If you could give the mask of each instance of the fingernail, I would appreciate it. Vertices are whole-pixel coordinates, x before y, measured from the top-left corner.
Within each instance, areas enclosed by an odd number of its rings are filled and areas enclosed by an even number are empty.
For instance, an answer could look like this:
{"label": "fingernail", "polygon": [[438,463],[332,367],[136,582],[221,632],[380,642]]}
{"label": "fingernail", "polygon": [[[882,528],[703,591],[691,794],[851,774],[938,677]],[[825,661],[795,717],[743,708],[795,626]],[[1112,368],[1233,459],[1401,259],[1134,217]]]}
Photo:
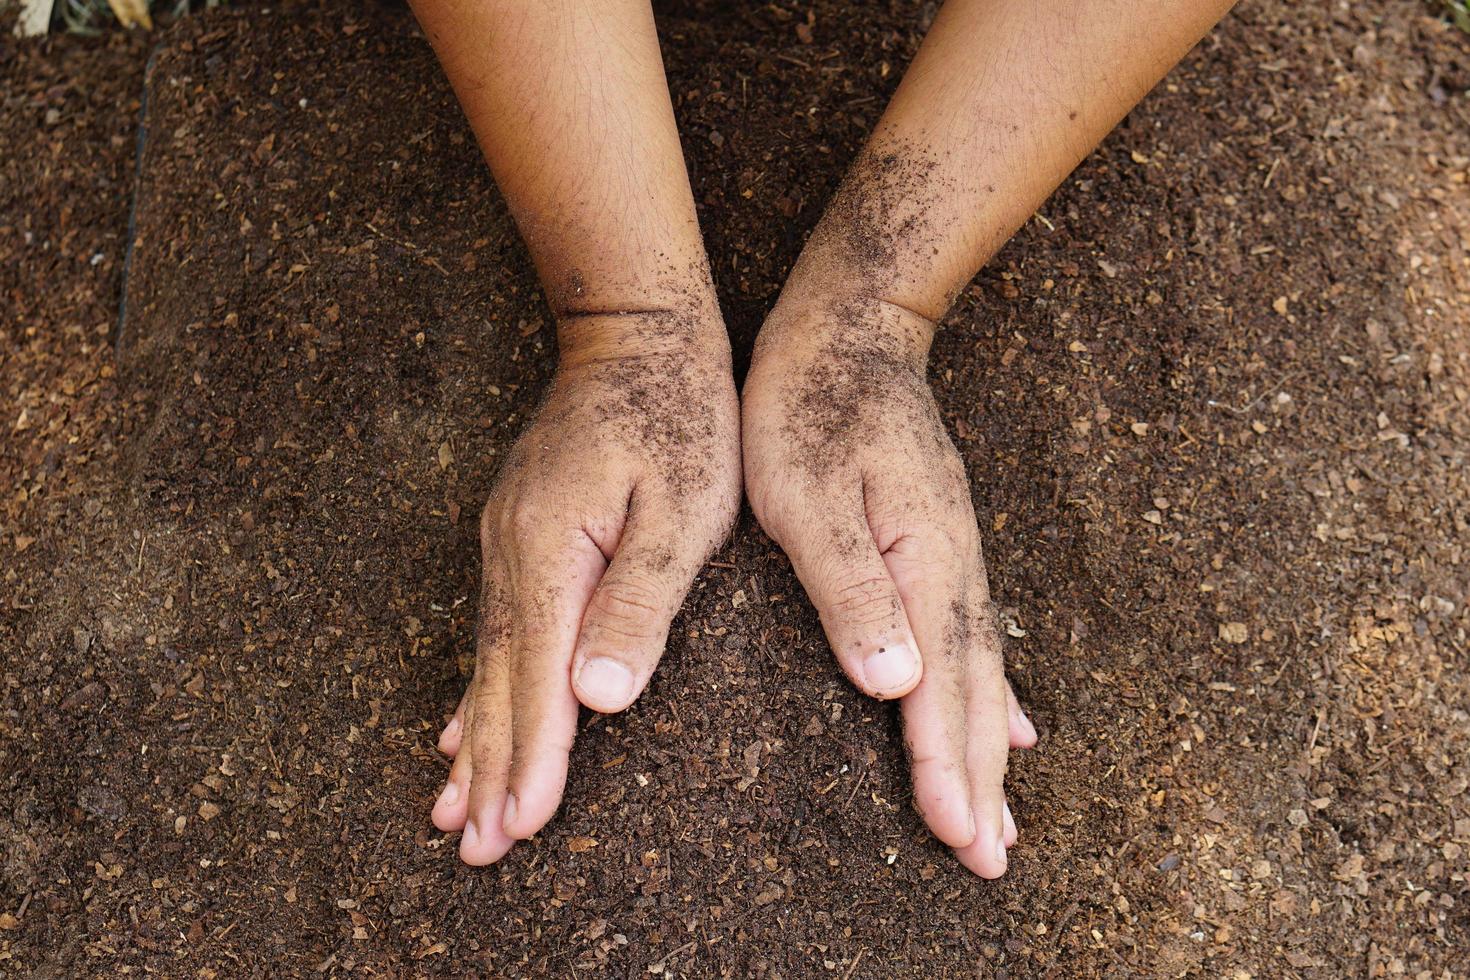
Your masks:
{"label": "fingernail", "polygon": [[1020,710],[1018,713],[1020,725],[1030,738],[1035,739],[1038,737],[1036,729],[1024,710]]}
{"label": "fingernail", "polygon": [[972,841],[975,836],[978,832],[975,818],[973,810],[968,812],[968,832]]}
{"label": "fingernail", "polygon": [[1008,803],[1003,803],[1003,831],[1006,833],[1014,832],[1015,828],[1014,818],[1010,809]]}
{"label": "fingernail", "polygon": [[602,704],[622,706],[631,698],[634,680],[632,674],[623,664],[609,658],[599,657],[586,660],[578,674],[577,681],[582,692],[592,700]]}
{"label": "fingernail", "polygon": [[863,666],[865,679],[872,690],[880,693],[900,689],[912,680],[918,668],[918,660],[912,649],[905,642],[880,649],[865,659]]}
{"label": "fingernail", "polygon": [[474,848],[478,842],[478,830],[473,820],[468,820],[463,828],[461,844],[461,849]]}
{"label": "fingernail", "polygon": [[997,837],[995,844],[996,859],[1002,866],[1006,866],[1008,857],[1006,848],[1004,844],[1003,838]]}
{"label": "fingernail", "polygon": [[438,804],[442,806],[452,806],[460,799],[460,788],[454,781],[447,782],[438,800]]}
{"label": "fingernail", "polygon": [[508,829],[515,819],[518,806],[516,796],[508,793],[503,813],[503,825]]}
{"label": "fingernail", "polygon": [[441,738],[447,739],[457,736],[461,730],[462,724],[460,719],[457,717],[452,719],[443,731]]}

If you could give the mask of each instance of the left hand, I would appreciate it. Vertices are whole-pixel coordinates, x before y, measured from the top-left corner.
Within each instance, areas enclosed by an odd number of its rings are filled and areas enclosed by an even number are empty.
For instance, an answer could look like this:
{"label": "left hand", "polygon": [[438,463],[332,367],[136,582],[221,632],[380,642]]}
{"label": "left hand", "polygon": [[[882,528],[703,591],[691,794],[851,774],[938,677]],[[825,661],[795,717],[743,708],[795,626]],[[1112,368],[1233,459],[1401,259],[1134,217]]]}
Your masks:
{"label": "left hand", "polygon": [[[459,854],[471,866],[499,861],[516,840],[529,838],[550,820],[561,802],[580,704],[602,713],[625,710],[647,685],[664,650],[670,624],[699,569],[730,528],[740,504],[738,408],[723,325],[713,313],[699,321],[700,330],[671,332],[669,315],[588,316],[560,332],[561,361],[548,396],[503,463],[481,517],[483,576],[475,673],[438,746],[454,761],[431,817],[442,831],[462,830]],[[576,335],[615,338],[576,345]]]}

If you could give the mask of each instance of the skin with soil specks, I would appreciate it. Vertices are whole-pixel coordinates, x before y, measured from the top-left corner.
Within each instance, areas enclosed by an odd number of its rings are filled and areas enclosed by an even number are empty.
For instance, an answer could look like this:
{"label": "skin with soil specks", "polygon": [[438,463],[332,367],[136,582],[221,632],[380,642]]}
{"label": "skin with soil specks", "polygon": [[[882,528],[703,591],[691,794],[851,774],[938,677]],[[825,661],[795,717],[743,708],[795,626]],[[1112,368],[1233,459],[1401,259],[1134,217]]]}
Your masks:
{"label": "skin with soil specks", "polygon": [[[964,467],[945,431],[922,370],[938,317],[1003,239],[1090,147],[1049,116],[1022,145],[1020,119],[1078,89],[1090,93],[1095,141],[1229,6],[1219,0],[1115,9],[1150,40],[1133,44],[1100,18],[1075,33],[1068,58],[1039,57],[1064,9],[1017,12],[975,0],[949,0],[899,90],[802,253],[756,347],[743,399],[745,476],[756,516],[790,556],[840,662],[860,689],[876,697],[902,697],[917,802],[932,829],[977,875],[1002,876],[1017,832],[1002,788],[1010,747],[1034,744],[1035,734],[1008,690],[994,628],[955,630],[950,608],[961,607],[965,621],[988,623],[989,591]],[[682,294],[694,310],[715,308],[649,8],[638,0],[580,8],[525,8],[495,0],[466,5],[419,0],[414,5],[522,230],[563,324],[563,366],[543,416],[522,439],[484,515],[486,581],[505,578],[507,567],[565,565],[571,588],[530,606],[510,595],[510,639],[482,640],[476,677],[442,744],[458,757],[433,816],[441,829],[465,828],[459,853],[470,863],[488,863],[547,822],[561,795],[576,701],[601,710],[622,710],[646,684],[673,613],[698,565],[651,555],[654,541],[715,498],[690,449],[721,440],[698,415],[713,378],[690,384],[666,360],[640,358],[708,337],[709,315],[690,322],[650,311],[643,297]],[[664,474],[664,492],[633,491],[628,514],[653,531],[616,544],[604,471],[586,463],[602,439],[625,439],[637,435],[639,468]],[[507,659],[494,648],[532,628],[554,632],[557,654],[539,677],[522,677],[523,656]],[[572,647],[609,646],[610,616],[641,620],[632,655],[576,655],[568,689],[564,675]],[[617,573],[629,563],[644,577],[653,558],[670,567],[651,591]],[[587,415],[609,429],[569,458]],[[506,705],[532,720],[505,745]],[[588,377],[567,366],[606,359],[620,367]],[[1007,204],[981,206],[1002,179],[1012,190]],[[498,581],[494,599],[539,587]],[[581,512],[584,541],[569,530],[569,516]],[[523,77],[550,78],[532,95]],[[611,561],[605,578],[589,546]],[[557,496],[556,510],[531,502]]]}
{"label": "skin with soil specks", "polygon": [[[515,839],[532,835],[549,819],[560,801],[575,731],[578,700],[602,711],[620,710],[646,685],[665,643],[669,621],[695,574],[732,525],[739,500],[737,404],[726,355],[700,352],[687,336],[679,351],[612,357],[566,356],[543,405],[507,459],[481,516],[483,575],[475,675],[439,747],[456,761],[432,817],[443,830],[462,830],[461,857],[478,865],[502,858]],[[671,318],[687,323],[691,314],[619,315],[626,337],[661,328]],[[584,316],[576,329],[595,326]]]}
{"label": "skin with soil specks", "polygon": [[[944,428],[921,371],[929,334],[909,312],[875,303],[865,316],[850,302],[835,312],[806,312],[791,318],[780,308],[766,324],[763,340],[777,356],[757,352],[744,392],[746,481],[754,511],[769,534],[785,549],[819,611],[832,647],[856,684],[878,696],[902,696],[905,742],[913,774],[915,805],[932,828],[974,871],[993,876],[1005,867],[997,846],[1015,840],[1001,787],[1008,747],[1034,743],[1006,685],[966,472]],[[882,664],[897,651],[915,666],[885,690],[869,664]]]}
{"label": "skin with soil specks", "polygon": [[[1047,10],[953,0],[944,6],[918,56],[799,258],[759,338],[742,399],[746,488],[758,519],[790,556],[840,661],[855,683],[872,695],[901,698],[917,806],[933,831],[971,871],[991,879],[1004,874],[1017,830],[1003,791],[1009,748],[1036,742],[1006,682],[966,469],[944,429],[922,370],[939,319],[983,263],[1089,147],[1044,108],[1077,91],[1087,91],[1094,124],[1111,125],[1230,5],[1218,2],[1114,8],[1110,14],[1149,31],[1146,43],[1133,43],[1104,23],[1109,13],[1073,32],[1070,51],[1055,59]],[[1095,76],[1117,68],[1119,77],[1100,89]],[[811,479],[814,458],[829,468],[820,481]],[[1004,201],[995,201],[997,184],[1009,188]]]}
{"label": "skin with soil specks", "polygon": [[483,602],[503,608],[482,618],[474,677],[439,745],[455,761],[431,816],[441,830],[463,830],[458,853],[467,864],[484,865],[501,859],[515,840],[532,836],[551,818],[561,800],[579,703],[601,712],[623,711],[646,686],[664,648],[671,621],[700,567],[731,526],[740,500],[739,419],[730,356],[679,147],[650,9],[635,0],[573,7],[420,0],[414,4],[535,260],[558,318],[559,369],[540,411],[511,452],[481,515]]}

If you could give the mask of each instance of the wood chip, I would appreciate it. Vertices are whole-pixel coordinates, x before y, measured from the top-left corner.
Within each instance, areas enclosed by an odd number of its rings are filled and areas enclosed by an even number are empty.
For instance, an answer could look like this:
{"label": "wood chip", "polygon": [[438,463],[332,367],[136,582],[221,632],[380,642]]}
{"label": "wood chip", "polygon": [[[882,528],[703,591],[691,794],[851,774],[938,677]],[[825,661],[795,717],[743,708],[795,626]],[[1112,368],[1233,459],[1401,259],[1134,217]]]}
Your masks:
{"label": "wood chip", "polygon": [[1220,624],[1218,631],[1219,638],[1225,642],[1238,645],[1246,643],[1249,638],[1249,630],[1245,623],[1239,622],[1230,622]]}

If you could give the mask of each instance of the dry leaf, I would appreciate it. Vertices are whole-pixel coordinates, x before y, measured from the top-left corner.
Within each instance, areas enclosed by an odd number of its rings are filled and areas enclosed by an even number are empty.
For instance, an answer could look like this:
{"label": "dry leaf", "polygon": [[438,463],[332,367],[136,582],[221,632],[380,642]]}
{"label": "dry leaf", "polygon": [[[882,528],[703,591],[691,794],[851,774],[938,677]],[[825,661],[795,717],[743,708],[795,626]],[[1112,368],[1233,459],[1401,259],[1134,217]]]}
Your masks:
{"label": "dry leaf", "polygon": [[55,0],[22,0],[21,11],[15,26],[15,33],[21,37],[45,35],[48,31]]}
{"label": "dry leaf", "polygon": [[122,26],[129,28],[139,24],[150,31],[153,26],[147,0],[108,0],[108,4]]}

